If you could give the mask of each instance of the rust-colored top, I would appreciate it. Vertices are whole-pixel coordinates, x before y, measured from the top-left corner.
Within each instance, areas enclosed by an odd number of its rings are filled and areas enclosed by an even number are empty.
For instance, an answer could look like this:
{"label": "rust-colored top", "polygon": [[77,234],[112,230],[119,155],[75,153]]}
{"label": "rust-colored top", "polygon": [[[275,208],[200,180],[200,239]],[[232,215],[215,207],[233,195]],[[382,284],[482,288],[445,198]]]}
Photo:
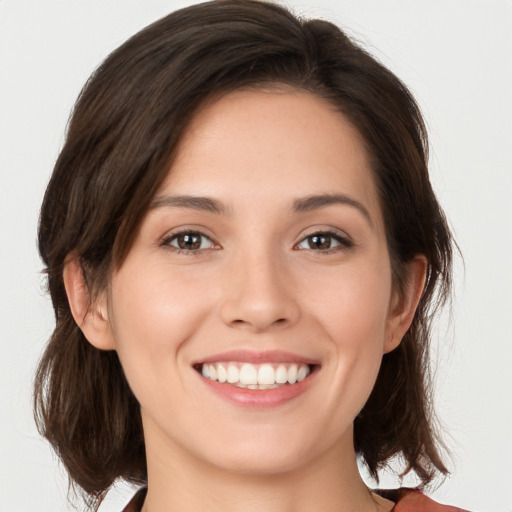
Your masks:
{"label": "rust-colored top", "polygon": [[[396,503],[391,512],[469,512],[463,509],[439,504],[426,496],[417,489],[402,488],[393,490],[377,490],[376,493],[385,498]],[[140,512],[143,505],[147,489],[143,488],[137,492],[129,503],[122,512]]]}
{"label": "rust-colored top", "polygon": [[469,512],[460,508],[440,504],[427,497],[420,491],[416,489],[406,488],[399,488],[401,489],[387,490],[376,490],[375,492],[381,496],[396,503],[391,512]]}

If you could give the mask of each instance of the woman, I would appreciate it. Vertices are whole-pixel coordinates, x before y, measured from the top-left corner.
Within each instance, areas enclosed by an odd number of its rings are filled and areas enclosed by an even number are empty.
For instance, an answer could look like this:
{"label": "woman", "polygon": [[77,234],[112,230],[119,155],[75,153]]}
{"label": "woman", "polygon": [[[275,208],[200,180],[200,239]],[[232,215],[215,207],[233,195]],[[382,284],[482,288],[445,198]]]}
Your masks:
{"label": "woman", "polygon": [[415,101],[399,80],[327,21],[299,19],[277,5],[248,0],[227,0],[201,4],[175,12],[140,32],[116,50],[92,76],[79,98],[41,210],[39,243],[56,314],[56,327],[38,370],[35,399],[39,427],[59,454],[73,482],[83,489],[96,507],[118,477],[143,486],[125,511],[200,510],[313,510],[360,511],[455,510],[435,504],[418,490],[370,491],[362,481],[356,462],[358,456],[374,477],[395,455],[404,458],[404,473],[415,471],[422,487],[447,470],[441,456],[427,387],[429,320],[450,291],[452,237],[428,180],[426,131]]}

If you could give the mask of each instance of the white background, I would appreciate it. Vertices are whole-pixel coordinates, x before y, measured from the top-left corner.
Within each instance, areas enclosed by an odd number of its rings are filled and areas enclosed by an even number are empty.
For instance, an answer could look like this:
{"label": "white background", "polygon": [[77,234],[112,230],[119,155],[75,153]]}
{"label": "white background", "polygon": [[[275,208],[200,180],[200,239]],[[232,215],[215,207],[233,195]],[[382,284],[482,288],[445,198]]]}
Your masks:
{"label": "white background", "polygon": [[[465,258],[465,271],[459,258],[457,262],[456,296],[451,325],[439,330],[437,405],[454,455],[451,478],[433,494],[436,499],[478,512],[512,512],[512,400],[512,301],[511,296],[512,218],[512,0],[311,0],[287,2],[303,15],[325,17],[345,27],[406,82],[418,99],[428,121],[432,146],[432,176],[440,199],[445,208]],[[66,498],[67,480],[45,442],[37,435],[31,413],[31,387],[35,364],[53,327],[51,304],[43,292],[35,241],[38,210],[49,175],[62,143],[68,114],[84,81],[102,59],[129,36],[153,20],[191,2],[144,0],[0,0],[0,200],[1,266],[0,309],[1,313],[0,400],[0,512],[57,512],[72,509]],[[132,491],[122,486],[102,505],[102,512],[119,512]],[[384,485],[398,483],[386,477]]]}

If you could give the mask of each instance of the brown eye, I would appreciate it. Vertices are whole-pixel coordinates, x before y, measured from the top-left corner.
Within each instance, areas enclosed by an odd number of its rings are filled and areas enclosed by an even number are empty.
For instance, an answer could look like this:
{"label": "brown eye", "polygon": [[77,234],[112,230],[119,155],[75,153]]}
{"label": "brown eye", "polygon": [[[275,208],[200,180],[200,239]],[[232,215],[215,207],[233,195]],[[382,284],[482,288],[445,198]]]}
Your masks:
{"label": "brown eye", "polygon": [[319,232],[308,236],[301,241],[297,246],[297,248],[302,250],[327,251],[331,249],[344,248],[352,247],[353,243],[349,239],[337,234],[326,232]]}
{"label": "brown eye", "polygon": [[318,249],[323,250],[331,248],[333,240],[331,235],[322,234],[318,234],[307,237],[308,245],[310,249]]}
{"label": "brown eye", "polygon": [[211,240],[203,234],[196,232],[181,232],[170,237],[163,243],[180,251],[188,251],[192,252],[212,248],[213,244]]}

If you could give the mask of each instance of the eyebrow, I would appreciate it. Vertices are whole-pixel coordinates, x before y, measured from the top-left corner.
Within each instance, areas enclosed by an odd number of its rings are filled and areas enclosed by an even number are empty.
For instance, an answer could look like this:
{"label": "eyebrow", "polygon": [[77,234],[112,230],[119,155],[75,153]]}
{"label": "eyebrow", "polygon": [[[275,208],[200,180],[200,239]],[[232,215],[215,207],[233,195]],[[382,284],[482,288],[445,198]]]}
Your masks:
{"label": "eyebrow", "polygon": [[172,196],[166,195],[164,196],[156,197],[152,202],[150,206],[150,210],[162,207],[173,207],[188,208],[200,211],[205,211],[226,216],[228,213],[226,206],[219,201],[211,198],[186,195],[174,195]]}
{"label": "eyebrow", "polygon": [[[213,198],[187,195],[163,195],[155,198],[150,205],[150,210],[162,207],[170,207],[187,208],[200,211],[205,211],[221,215],[227,215],[230,213],[225,205],[221,202]],[[344,194],[319,194],[297,199],[293,202],[292,211],[301,213],[315,210],[338,204],[349,206],[358,210],[365,218],[372,227],[374,225],[368,210],[358,201]]]}
{"label": "eyebrow", "polygon": [[371,226],[373,226],[372,219],[368,211],[363,204],[352,198],[343,194],[322,194],[320,195],[314,195],[298,199],[294,201],[292,211],[297,212],[307,212],[329,206],[338,204],[350,206],[358,210],[366,219]]}

